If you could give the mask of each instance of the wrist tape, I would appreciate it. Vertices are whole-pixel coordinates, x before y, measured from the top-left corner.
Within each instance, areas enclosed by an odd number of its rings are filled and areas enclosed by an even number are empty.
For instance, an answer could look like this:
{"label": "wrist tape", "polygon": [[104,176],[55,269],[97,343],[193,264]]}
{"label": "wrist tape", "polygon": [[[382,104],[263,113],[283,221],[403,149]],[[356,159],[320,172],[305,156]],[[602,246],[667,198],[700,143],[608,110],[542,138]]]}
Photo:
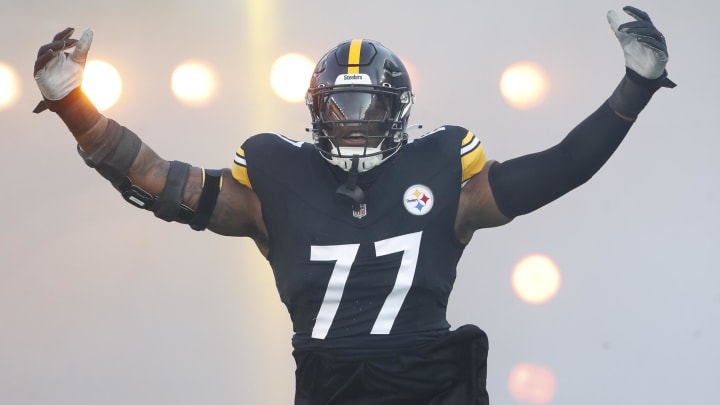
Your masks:
{"label": "wrist tape", "polygon": [[39,103],[37,107],[32,112],[39,113],[47,109],[56,113],[61,118],[73,135],[77,136],[86,132],[100,119],[101,115],[85,93],[78,87],[70,92],[69,94],[60,100],[53,101],[45,99]]}

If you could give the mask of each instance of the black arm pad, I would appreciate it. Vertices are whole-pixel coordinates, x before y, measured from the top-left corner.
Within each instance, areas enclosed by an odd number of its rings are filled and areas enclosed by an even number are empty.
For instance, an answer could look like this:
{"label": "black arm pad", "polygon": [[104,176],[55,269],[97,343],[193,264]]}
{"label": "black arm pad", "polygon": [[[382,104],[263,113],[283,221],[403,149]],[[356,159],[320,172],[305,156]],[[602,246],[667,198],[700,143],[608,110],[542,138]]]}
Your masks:
{"label": "black arm pad", "polygon": [[221,184],[222,174],[222,170],[204,170],[205,176],[201,196],[198,203],[198,207],[192,219],[189,224],[192,229],[200,232],[206,228],[216,204]]}
{"label": "black arm pad", "polygon": [[560,197],[590,179],[610,157],[622,141],[632,125],[630,121],[624,119],[617,115],[606,101],[602,106],[577,126],[558,144],[544,151],[512,159],[502,163],[496,163],[491,166],[489,173],[489,181],[497,206],[506,217],[511,218],[531,212]]}
{"label": "black arm pad", "polygon": [[187,182],[190,169],[190,164],[178,161],[171,161],[166,179],[166,183],[158,198],[154,203],[152,207],[155,216],[168,222],[177,220],[182,208],[182,199]]}

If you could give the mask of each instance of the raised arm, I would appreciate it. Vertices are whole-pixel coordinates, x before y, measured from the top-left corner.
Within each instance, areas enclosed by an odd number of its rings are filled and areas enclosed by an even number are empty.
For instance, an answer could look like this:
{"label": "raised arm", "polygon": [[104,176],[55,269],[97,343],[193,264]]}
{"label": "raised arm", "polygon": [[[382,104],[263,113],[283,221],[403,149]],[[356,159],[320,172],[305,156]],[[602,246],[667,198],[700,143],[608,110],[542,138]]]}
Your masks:
{"label": "raised arm", "polygon": [[668,55],[664,37],[655,27],[646,13],[633,7],[624,7],[624,11],[636,20],[621,24],[616,13],[610,10],[607,18],[623,49],[626,65],[626,74],[610,97],[593,113],[572,130],[560,143],[544,151],[512,159],[502,163],[489,162],[483,170],[469,181],[462,192],[456,226],[456,233],[461,241],[468,242],[476,229],[501,225],[508,222],[517,216],[529,213],[551,202],[587,181],[603,166],[623,140],[638,115],[648,103],[655,92],[662,87],[675,87],[674,83],[667,78],[666,66]]}
{"label": "raised arm", "polygon": [[44,98],[33,112],[39,113],[47,109],[56,112],[67,126],[77,141],[79,154],[89,166],[93,167],[115,187],[128,202],[139,208],[150,210],[160,219],[188,224],[195,230],[209,229],[219,234],[235,236],[248,236],[254,239],[263,254],[267,254],[267,235],[263,224],[259,201],[253,191],[239,184],[232,178],[229,169],[207,170],[182,162],[165,160],[144,143],[133,132],[101,114],[81,90],[82,74],[92,40],[93,32],[87,29],[78,40],[70,38],[74,30],[69,28],[55,35],[52,42],[41,47],[35,65],[34,76]]}

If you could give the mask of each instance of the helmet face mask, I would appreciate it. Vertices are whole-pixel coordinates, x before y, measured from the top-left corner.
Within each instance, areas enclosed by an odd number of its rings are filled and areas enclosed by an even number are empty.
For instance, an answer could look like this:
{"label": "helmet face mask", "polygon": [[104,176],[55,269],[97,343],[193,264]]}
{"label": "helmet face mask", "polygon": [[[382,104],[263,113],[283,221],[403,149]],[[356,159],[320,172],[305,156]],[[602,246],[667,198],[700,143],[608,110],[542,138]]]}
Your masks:
{"label": "helmet face mask", "polygon": [[354,40],[341,43],[322,58],[315,69],[307,95],[306,102],[311,112],[313,137],[316,147],[327,160],[349,172],[354,156],[359,159],[358,172],[367,171],[381,163],[396,152],[407,140],[406,128],[413,97],[408,73],[399,58],[378,42],[366,40]]}

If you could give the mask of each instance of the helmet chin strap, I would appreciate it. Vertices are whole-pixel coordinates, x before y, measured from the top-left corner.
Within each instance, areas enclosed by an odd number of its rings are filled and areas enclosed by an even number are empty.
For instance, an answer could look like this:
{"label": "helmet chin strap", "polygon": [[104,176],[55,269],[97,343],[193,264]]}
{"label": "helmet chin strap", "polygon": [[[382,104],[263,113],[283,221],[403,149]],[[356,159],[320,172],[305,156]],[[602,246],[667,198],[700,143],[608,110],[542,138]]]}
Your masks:
{"label": "helmet chin strap", "polygon": [[353,155],[351,161],[352,161],[350,169],[345,183],[340,185],[336,190],[336,194],[338,198],[346,197],[352,200],[353,204],[353,209],[357,211],[360,209],[360,204],[365,203],[365,196],[363,191],[357,184],[357,178],[359,173],[358,168],[360,159],[359,155]]}

